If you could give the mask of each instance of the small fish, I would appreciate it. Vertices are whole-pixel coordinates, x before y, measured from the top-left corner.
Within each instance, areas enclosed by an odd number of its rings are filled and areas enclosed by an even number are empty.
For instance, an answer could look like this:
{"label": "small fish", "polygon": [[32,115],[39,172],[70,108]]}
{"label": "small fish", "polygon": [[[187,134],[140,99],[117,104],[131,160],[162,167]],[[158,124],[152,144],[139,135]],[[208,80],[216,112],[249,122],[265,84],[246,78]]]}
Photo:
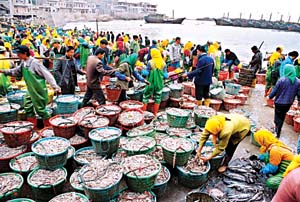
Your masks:
{"label": "small fish", "polygon": [[218,198],[219,199],[224,197],[225,195],[226,194],[219,189],[215,188],[212,189],[209,189],[208,192],[209,195],[215,198]]}
{"label": "small fish", "polygon": [[237,201],[235,202],[243,201],[250,198],[251,196],[252,198],[252,194],[246,193],[248,194],[242,194],[232,195],[228,195],[228,199],[231,199]]}
{"label": "small fish", "polygon": [[255,194],[250,200],[250,202],[261,201],[263,197],[263,193],[261,192],[259,192]]}
{"label": "small fish", "polygon": [[238,174],[232,173],[224,173],[224,177],[225,176],[233,180],[237,180],[243,182],[247,182],[247,181],[246,177]]}

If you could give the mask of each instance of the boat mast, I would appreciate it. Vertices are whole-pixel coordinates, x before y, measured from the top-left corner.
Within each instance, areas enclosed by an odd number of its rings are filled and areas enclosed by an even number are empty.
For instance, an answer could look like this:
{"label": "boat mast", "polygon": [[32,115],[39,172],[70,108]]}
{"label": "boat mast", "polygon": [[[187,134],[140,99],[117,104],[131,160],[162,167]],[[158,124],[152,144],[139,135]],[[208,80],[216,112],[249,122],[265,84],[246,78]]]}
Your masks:
{"label": "boat mast", "polygon": [[250,21],[252,17],[252,13],[250,13],[249,19]]}
{"label": "boat mast", "polygon": [[229,19],[229,11],[227,14],[227,19]]}
{"label": "boat mast", "polygon": [[269,21],[271,21],[272,17],[272,12],[270,15]]}
{"label": "boat mast", "polygon": [[261,16],[261,20],[263,20],[263,13]]}
{"label": "boat mast", "polygon": [[242,13],[240,13],[240,20],[242,17]]}
{"label": "boat mast", "polygon": [[281,18],[280,20],[282,23],[283,19],[283,15],[281,15]]}
{"label": "boat mast", "polygon": [[172,17],[174,20],[175,16],[175,12],[173,8],[172,13]]}
{"label": "boat mast", "polygon": [[288,19],[288,22],[290,22],[291,18],[291,14]]}
{"label": "boat mast", "polygon": [[300,21],[300,17],[299,15],[298,22],[299,24]]}

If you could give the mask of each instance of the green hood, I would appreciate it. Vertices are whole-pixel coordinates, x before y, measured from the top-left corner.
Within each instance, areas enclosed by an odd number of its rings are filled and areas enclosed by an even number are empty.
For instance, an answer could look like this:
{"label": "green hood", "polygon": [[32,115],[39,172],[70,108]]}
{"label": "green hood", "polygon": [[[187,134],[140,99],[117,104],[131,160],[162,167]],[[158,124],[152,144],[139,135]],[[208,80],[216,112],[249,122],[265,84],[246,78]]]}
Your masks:
{"label": "green hood", "polygon": [[133,54],[132,54],[121,62],[122,63],[128,63],[131,68],[134,69],[136,63],[138,59],[138,55],[139,54],[135,53]]}
{"label": "green hood", "polygon": [[294,84],[296,79],[296,73],[294,65],[288,64],[284,66],[284,76],[290,80],[292,84]]}

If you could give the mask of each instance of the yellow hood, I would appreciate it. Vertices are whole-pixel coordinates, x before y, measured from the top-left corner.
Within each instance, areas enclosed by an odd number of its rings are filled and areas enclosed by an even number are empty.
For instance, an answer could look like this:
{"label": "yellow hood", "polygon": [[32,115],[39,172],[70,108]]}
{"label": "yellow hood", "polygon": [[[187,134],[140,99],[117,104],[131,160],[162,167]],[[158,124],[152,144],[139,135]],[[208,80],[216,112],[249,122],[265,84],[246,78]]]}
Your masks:
{"label": "yellow hood", "polygon": [[254,134],[254,139],[259,143],[261,147],[260,148],[260,153],[265,153],[271,145],[276,144],[274,145],[281,146],[285,144],[283,143],[275,137],[273,135],[270,131],[263,129],[262,129],[258,131]]}
{"label": "yellow hood", "polygon": [[226,120],[224,115],[217,115],[212,117],[206,122],[205,129],[206,130],[210,133],[214,135],[216,135],[220,133],[223,129],[225,125],[226,121]]}
{"label": "yellow hood", "polygon": [[290,172],[299,167],[300,167],[300,155],[297,155],[296,157],[295,155],[292,161],[288,167],[283,175],[284,176],[285,176]]}
{"label": "yellow hood", "polygon": [[151,50],[151,54],[150,52],[152,60],[155,64],[155,67],[160,70],[162,70],[164,68],[165,64],[165,63],[161,55],[161,53],[158,49],[154,48],[152,49]]}

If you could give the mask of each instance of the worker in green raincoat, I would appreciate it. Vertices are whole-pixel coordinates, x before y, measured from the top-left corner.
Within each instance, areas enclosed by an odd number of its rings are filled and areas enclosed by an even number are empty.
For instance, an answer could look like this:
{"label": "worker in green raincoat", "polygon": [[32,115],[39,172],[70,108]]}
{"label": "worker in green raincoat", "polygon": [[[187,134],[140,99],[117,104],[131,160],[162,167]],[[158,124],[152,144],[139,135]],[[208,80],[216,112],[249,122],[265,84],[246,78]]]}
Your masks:
{"label": "worker in green raincoat", "polygon": [[127,100],[127,98],[126,91],[130,88],[134,87],[133,84],[133,80],[134,78],[141,82],[149,84],[149,82],[142,77],[139,73],[136,68],[142,62],[138,61],[138,55],[139,54],[135,53],[133,54],[132,54],[121,62],[115,73],[115,75],[117,78],[117,86],[118,84],[121,88],[122,89],[121,94],[119,98],[119,103],[123,101]]}
{"label": "worker in green raincoat", "polygon": [[155,102],[154,107],[154,113],[155,117],[158,112],[160,106],[161,100],[162,91],[164,87],[164,79],[168,78],[168,74],[166,68],[166,64],[163,59],[161,53],[158,49],[154,48],[150,51],[151,56],[151,60],[148,62],[147,69],[149,73],[147,80],[149,81],[150,85],[146,87],[144,92],[143,99],[144,107],[143,105],[143,110],[146,111],[147,109],[147,105],[152,95],[153,97]]}
{"label": "worker in green raincoat", "polygon": [[299,58],[295,60],[294,64],[296,73],[296,76],[299,80],[300,78],[300,58]]}
{"label": "worker in green raincoat", "polygon": [[27,116],[27,120],[33,123],[36,128],[37,123],[36,114],[40,116],[44,121],[44,125],[45,127],[50,125],[49,122],[50,115],[46,112],[46,106],[48,103],[48,94],[47,90],[46,81],[50,84],[52,88],[54,88],[55,92],[60,93],[61,90],[59,86],[57,85],[55,80],[51,73],[37,60],[30,56],[29,48],[25,46],[19,46],[16,50],[18,57],[22,61],[20,65],[16,68],[8,70],[0,70],[0,73],[4,73],[5,75],[16,76],[20,77],[23,76],[27,86],[27,92],[25,96],[25,104],[24,108]]}
{"label": "worker in green raincoat", "polygon": [[86,42],[83,38],[79,38],[80,46],[79,45],[79,50],[78,50],[80,54],[80,65],[81,69],[85,69],[86,68],[87,60],[87,59],[91,54],[90,48],[88,42]]}

